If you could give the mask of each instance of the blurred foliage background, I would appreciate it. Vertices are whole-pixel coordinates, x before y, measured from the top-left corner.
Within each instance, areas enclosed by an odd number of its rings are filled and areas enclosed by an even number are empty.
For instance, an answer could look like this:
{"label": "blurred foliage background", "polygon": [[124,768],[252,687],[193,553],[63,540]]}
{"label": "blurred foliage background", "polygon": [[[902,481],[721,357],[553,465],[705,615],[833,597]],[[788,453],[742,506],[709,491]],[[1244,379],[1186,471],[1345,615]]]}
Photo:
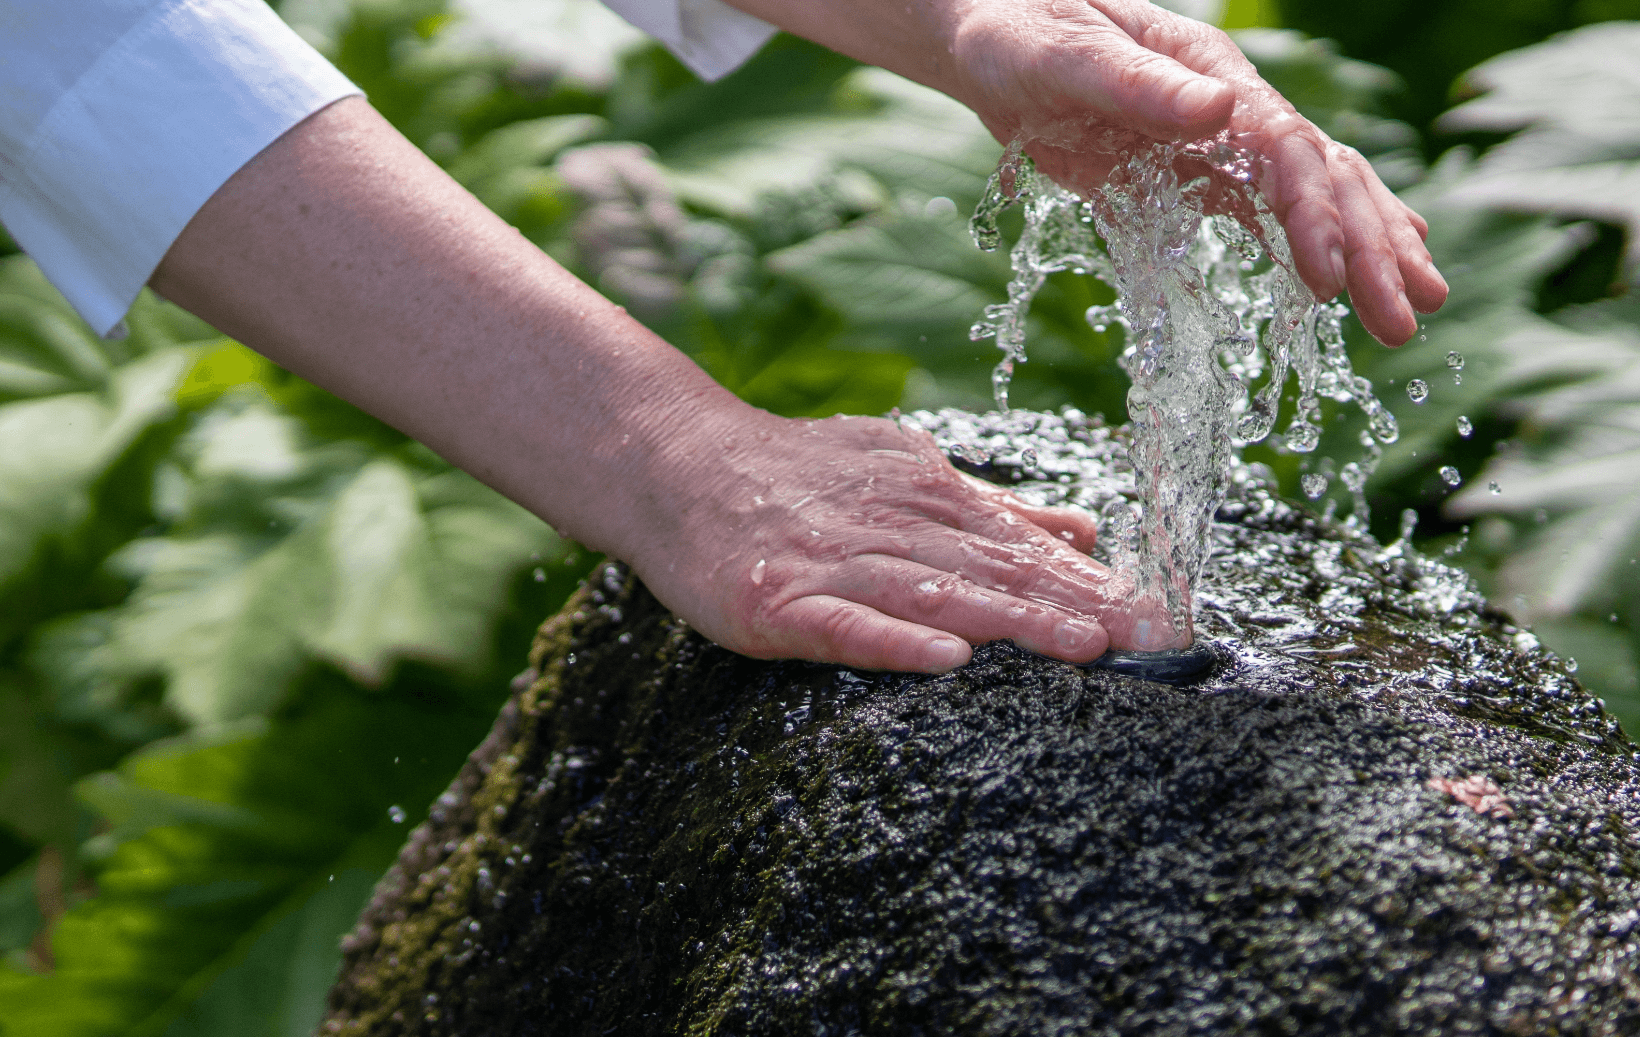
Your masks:
{"label": "blurred foliage background", "polygon": [[[0,893],[0,1030],[9,1035],[304,1035],[317,1021],[345,931],[407,832],[487,730],[538,622],[555,609],[595,560],[418,445],[150,296],[138,301],[125,341],[99,341],[6,239],[0,238]],[[983,307],[1004,297],[1008,260],[973,248],[965,222],[1000,151],[966,111],[942,97],[785,36],[723,82],[708,85],[590,0],[286,0],[280,12],[335,61],[406,134],[525,235],[636,313],[747,400],[783,414],[882,413],[894,406],[988,406],[992,350],[966,334]],[[1370,489],[1376,532],[1391,536],[1404,509],[1419,513],[1418,546],[1467,566],[1498,603],[1532,624],[1634,731],[1640,720],[1634,623],[1640,604],[1640,293],[1635,293],[1640,162],[1640,0],[1394,0],[1359,6],[1304,0],[1180,0],[1181,10],[1227,26],[1269,79],[1334,136],[1358,147],[1431,223],[1430,244],[1454,291],[1409,347],[1387,352],[1353,327],[1351,352],[1403,424]],[[1088,278],[1057,275],[1033,308],[1031,356],[1014,382],[1017,405],[1124,415],[1119,330],[1096,335],[1080,315],[1111,293]],[[1294,493],[1305,460],[1272,443],[1254,451]],[[1325,453],[1353,457],[1354,417],[1338,414]],[[1415,376],[1433,387],[1421,406],[1400,391]],[[1465,480],[1454,494],[1438,474],[1446,465]]]}

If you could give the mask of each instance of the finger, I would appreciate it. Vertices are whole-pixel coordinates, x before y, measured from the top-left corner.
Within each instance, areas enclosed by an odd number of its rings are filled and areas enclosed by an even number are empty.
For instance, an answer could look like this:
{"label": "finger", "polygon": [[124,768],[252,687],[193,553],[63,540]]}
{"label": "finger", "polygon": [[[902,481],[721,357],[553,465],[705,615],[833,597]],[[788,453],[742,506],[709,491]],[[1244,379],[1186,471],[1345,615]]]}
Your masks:
{"label": "finger", "polygon": [[1091,515],[1081,509],[1035,505],[1029,504],[1005,489],[965,475],[975,491],[987,500],[1010,511],[1068,544],[1077,551],[1085,553],[1092,550],[1097,540],[1097,523]]}
{"label": "finger", "polygon": [[1368,181],[1368,189],[1378,209],[1397,257],[1399,269],[1408,300],[1418,313],[1432,313],[1444,304],[1449,288],[1438,271],[1425,244],[1428,230],[1427,223],[1389,190],[1374,173]]}
{"label": "finger", "polygon": [[908,560],[940,573],[951,573],[976,586],[1088,616],[1110,607],[1113,600],[1107,592],[1108,572],[1090,560],[1078,556],[1079,567],[1066,566],[1046,552],[997,543],[985,538],[954,531],[941,531],[903,540],[891,550],[861,551],[854,556],[854,560]]}
{"label": "finger", "polygon": [[1319,298],[1331,299],[1347,287],[1346,236],[1326,150],[1331,141],[1295,113],[1290,112],[1262,123],[1259,133],[1249,134],[1243,143],[1267,158],[1260,186],[1289,239],[1298,276]]}
{"label": "finger", "polygon": [[1364,327],[1384,344],[1400,345],[1417,332],[1417,317],[1406,294],[1397,252],[1368,182],[1377,178],[1360,154],[1342,145],[1332,144],[1329,157],[1334,170],[1335,193],[1345,232],[1349,291],[1352,304]]}
{"label": "finger", "polygon": [[864,604],[827,594],[814,594],[791,599],[768,616],[769,625],[758,650],[750,653],[759,658],[799,658],[872,670],[942,673],[968,662],[972,652],[969,644],[945,631],[889,616]]}
{"label": "finger", "polygon": [[[1000,543],[996,540],[955,530],[940,530],[915,536],[875,540],[851,562],[911,561],[937,574],[952,575],[975,587],[1096,621],[1103,627],[1113,648],[1148,651],[1187,646],[1191,640],[1190,629],[1177,627],[1159,602],[1138,600],[1131,576],[1109,570],[1090,559],[1062,547],[1063,555]],[[862,585],[855,585],[864,599],[879,608],[885,607]],[[1016,634],[976,634],[981,641]]]}
{"label": "finger", "polygon": [[856,541],[859,555],[875,553],[908,558],[944,571],[960,573],[977,583],[1087,614],[1119,599],[1108,586],[1112,580],[1110,570],[1015,512],[1001,506],[975,507],[972,501],[968,506],[933,516],[940,525],[915,531],[912,535],[898,537],[885,547],[870,541]]}
{"label": "finger", "polygon": [[847,568],[828,575],[827,590],[906,622],[943,630],[975,643],[1010,638],[1027,649],[1071,661],[1088,661],[1104,653],[1110,641],[1102,625],[1094,616],[1073,614],[1061,609],[980,586],[956,574],[904,559],[873,556],[856,559]]}

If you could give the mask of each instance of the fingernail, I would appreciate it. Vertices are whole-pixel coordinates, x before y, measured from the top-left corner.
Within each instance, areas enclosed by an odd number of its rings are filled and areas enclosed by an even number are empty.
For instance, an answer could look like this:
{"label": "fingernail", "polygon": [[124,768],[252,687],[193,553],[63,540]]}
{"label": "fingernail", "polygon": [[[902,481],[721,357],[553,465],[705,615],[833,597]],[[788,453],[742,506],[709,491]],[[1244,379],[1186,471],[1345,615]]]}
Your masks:
{"label": "fingernail", "polygon": [[1055,627],[1054,636],[1057,643],[1063,648],[1072,649],[1082,646],[1100,633],[1100,628],[1097,624],[1075,619],[1064,619]]}
{"label": "fingernail", "polygon": [[1347,268],[1344,253],[1341,246],[1335,245],[1330,249],[1329,258],[1333,275],[1339,291],[1343,291],[1347,283]]}
{"label": "fingernail", "polygon": [[1218,92],[1217,81],[1203,77],[1193,79],[1183,85],[1176,94],[1173,109],[1176,118],[1185,123],[1194,121],[1202,115],[1203,111],[1212,101]]}
{"label": "fingernail", "polygon": [[968,648],[963,642],[950,638],[937,638],[927,643],[925,650],[925,657],[929,669],[943,672],[953,669],[965,662],[968,655]]}

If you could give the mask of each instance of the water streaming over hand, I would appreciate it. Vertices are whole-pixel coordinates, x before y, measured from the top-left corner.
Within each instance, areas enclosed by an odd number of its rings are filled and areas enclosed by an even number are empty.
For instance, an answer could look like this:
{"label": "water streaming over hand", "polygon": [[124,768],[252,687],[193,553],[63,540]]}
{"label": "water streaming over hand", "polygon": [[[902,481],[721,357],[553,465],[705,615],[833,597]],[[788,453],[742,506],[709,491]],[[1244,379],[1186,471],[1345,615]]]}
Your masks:
{"label": "water streaming over hand", "polygon": [[1235,447],[1264,439],[1273,431],[1290,373],[1297,382],[1295,415],[1281,437],[1288,450],[1311,453],[1321,441],[1321,397],[1356,404],[1368,418],[1364,456],[1338,473],[1355,502],[1351,522],[1364,528],[1367,512],[1364,487],[1386,444],[1399,436],[1394,418],[1351,367],[1340,330],[1345,307],[1317,300],[1296,275],[1285,234],[1256,188],[1258,158],[1221,140],[1139,145],[1092,198],[1085,200],[1037,174],[1018,146],[1008,148],[971,222],[975,241],[984,250],[1000,247],[999,215],[1014,204],[1023,209],[1024,229],[1010,256],[1014,272],[1006,302],[988,307],[970,332],[973,340],[994,339],[1003,356],[992,376],[997,407],[1007,413],[1010,377],[1025,355],[1027,309],[1049,275],[1067,270],[1094,275],[1117,290],[1116,304],[1090,308],[1086,319],[1097,332],[1118,323],[1127,333],[1122,363],[1132,381],[1127,404],[1134,431],[1133,460],[1142,514],[1129,527],[1121,559],[1136,577],[1139,600],[1162,606],[1180,631],[1190,631],[1192,587],[1207,557],[1209,523],[1223,496]]}

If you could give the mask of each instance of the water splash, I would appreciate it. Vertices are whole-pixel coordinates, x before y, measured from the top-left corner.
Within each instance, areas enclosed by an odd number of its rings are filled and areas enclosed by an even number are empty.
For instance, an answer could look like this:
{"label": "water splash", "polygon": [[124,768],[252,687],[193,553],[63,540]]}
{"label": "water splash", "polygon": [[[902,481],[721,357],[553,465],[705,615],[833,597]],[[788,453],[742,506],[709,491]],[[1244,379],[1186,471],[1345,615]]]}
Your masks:
{"label": "water splash", "polygon": [[1140,504],[1137,520],[1125,509],[1103,517],[1108,531],[1126,546],[1122,562],[1135,573],[1139,599],[1161,605],[1181,631],[1190,631],[1192,588],[1206,560],[1211,519],[1223,496],[1234,449],[1272,434],[1290,374],[1297,383],[1295,414],[1281,437],[1286,448],[1303,454],[1316,450],[1322,435],[1321,397],[1356,404],[1367,416],[1366,455],[1338,473],[1355,501],[1351,524],[1364,530],[1368,516],[1363,487],[1387,444],[1399,437],[1395,419],[1350,366],[1341,331],[1344,306],[1318,301],[1296,275],[1285,234],[1257,190],[1258,158],[1221,140],[1140,145],[1093,196],[1085,200],[1038,174],[1017,144],[1006,151],[970,224],[977,245],[991,251],[1001,246],[998,217],[1013,204],[1023,207],[1024,230],[1010,253],[1014,272],[1006,302],[988,307],[970,332],[973,340],[994,339],[1003,356],[992,375],[997,407],[1006,414],[1013,370],[1025,357],[1027,312],[1032,299],[1052,273],[1069,270],[1098,277],[1118,291],[1115,305],[1090,307],[1086,318],[1096,331],[1118,323],[1127,333],[1122,363],[1131,380],[1127,406],[1134,431],[1132,455]]}

